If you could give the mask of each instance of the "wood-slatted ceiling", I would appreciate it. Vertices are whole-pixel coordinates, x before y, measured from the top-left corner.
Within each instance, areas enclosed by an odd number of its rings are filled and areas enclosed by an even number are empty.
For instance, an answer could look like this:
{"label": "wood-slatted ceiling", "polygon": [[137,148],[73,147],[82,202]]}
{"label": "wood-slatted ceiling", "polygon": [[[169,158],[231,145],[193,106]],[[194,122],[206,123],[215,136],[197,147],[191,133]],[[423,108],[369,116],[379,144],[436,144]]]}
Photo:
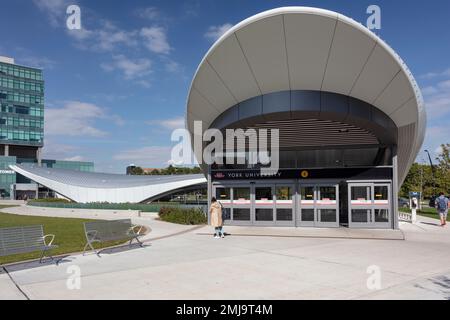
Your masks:
{"label": "wood-slatted ceiling", "polygon": [[[353,125],[344,123],[327,120],[309,119],[299,119],[295,120],[284,120],[270,121],[257,124],[247,129],[279,129],[279,139],[281,148],[304,148],[330,146],[365,145],[378,145],[379,141],[374,134],[367,130]],[[270,142],[270,130],[268,132],[268,138]]]}

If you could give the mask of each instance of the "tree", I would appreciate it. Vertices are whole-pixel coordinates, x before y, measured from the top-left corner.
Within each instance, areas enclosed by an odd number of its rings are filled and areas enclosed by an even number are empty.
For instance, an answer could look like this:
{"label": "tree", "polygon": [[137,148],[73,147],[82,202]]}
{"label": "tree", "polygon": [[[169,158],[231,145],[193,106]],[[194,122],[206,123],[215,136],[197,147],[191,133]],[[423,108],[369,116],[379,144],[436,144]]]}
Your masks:
{"label": "tree", "polygon": [[411,167],[404,182],[399,191],[399,196],[409,198],[409,192],[412,191],[422,192],[424,198],[428,198],[432,196],[434,192],[433,189],[433,176],[431,168],[429,165],[414,163]]}
{"label": "tree", "polygon": [[436,185],[440,188],[439,192],[443,192],[450,195],[450,144],[441,144],[441,151],[436,159],[438,163],[436,170]]}
{"label": "tree", "polygon": [[143,173],[143,169],[140,167],[132,167],[130,171],[130,174],[133,175],[142,175]]}
{"label": "tree", "polygon": [[[435,180],[433,177],[431,166],[417,163],[413,164],[400,190],[399,195],[403,197],[408,197],[410,191],[421,191],[422,189],[424,199],[435,195],[434,192],[443,192],[450,195],[450,144],[443,144],[441,147],[441,151],[436,159],[438,163],[435,166]],[[437,188],[434,191],[433,185]]]}

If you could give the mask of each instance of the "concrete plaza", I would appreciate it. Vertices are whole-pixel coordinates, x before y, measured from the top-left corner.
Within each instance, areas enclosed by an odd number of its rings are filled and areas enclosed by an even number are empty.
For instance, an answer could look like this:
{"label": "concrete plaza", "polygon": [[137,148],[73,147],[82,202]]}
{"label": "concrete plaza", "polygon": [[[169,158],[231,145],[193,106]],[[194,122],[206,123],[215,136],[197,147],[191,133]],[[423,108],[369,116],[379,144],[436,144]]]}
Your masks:
{"label": "concrete plaza", "polygon": [[[155,214],[143,214],[139,219],[136,212],[112,212],[104,211],[104,219],[132,216],[135,221],[152,227],[153,231],[147,238],[146,247],[141,248],[106,250],[100,259],[92,253],[85,256],[75,254],[64,258],[59,265],[30,263],[25,265],[7,266],[9,275],[2,271],[0,275],[0,299],[248,299],[450,299],[450,228],[439,227],[436,220],[420,217],[416,225],[402,223],[399,233],[390,233],[383,239],[382,234],[373,230],[357,230],[352,233],[327,229],[261,228],[249,230],[243,227],[230,227],[225,229],[230,235],[223,239],[213,239],[210,227],[179,226],[155,220]],[[39,215],[77,216],[88,217],[92,212],[68,209],[44,209],[23,206],[2,210],[16,214]],[[81,272],[80,289],[73,288],[73,267]],[[373,286],[373,274],[367,272],[374,271],[379,272],[379,288]]]}

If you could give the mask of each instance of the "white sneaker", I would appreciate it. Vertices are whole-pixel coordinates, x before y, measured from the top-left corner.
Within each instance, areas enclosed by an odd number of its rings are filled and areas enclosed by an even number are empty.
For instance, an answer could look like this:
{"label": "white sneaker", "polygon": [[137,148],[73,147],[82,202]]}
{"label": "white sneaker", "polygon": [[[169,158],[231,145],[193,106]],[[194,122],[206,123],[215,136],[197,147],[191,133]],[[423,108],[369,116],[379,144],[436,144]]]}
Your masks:
{"label": "white sneaker", "polygon": [[217,238],[215,239],[221,238],[217,235],[215,235],[214,238]]}
{"label": "white sneaker", "polygon": [[222,233],[220,237],[223,238],[225,237],[223,233]]}

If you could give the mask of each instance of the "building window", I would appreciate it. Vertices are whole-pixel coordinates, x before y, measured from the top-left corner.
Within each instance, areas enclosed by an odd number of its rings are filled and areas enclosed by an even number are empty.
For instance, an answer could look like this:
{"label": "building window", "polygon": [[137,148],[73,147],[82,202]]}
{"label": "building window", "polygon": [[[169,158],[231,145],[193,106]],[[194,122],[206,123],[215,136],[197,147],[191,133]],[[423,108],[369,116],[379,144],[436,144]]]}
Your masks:
{"label": "building window", "polygon": [[15,106],[15,110],[17,114],[29,114],[29,109],[28,107],[20,106]]}

